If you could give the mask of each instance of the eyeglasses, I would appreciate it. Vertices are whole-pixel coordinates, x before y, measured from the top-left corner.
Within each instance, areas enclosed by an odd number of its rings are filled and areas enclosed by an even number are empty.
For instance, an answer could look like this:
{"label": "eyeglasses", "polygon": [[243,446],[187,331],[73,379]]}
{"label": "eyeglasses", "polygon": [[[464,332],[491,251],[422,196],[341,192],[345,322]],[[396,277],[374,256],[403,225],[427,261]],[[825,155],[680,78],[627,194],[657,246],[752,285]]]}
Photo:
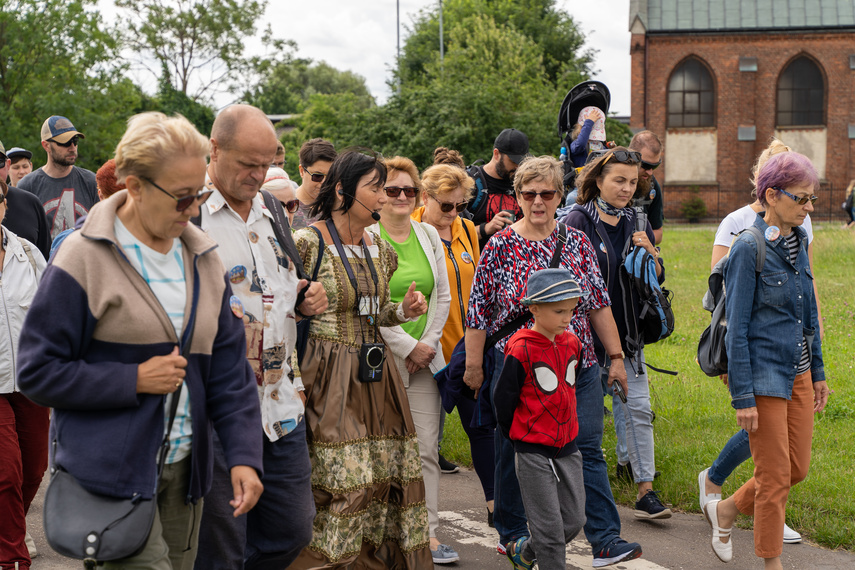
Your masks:
{"label": "eyeglasses", "polygon": [[617,161],[621,163],[641,163],[642,161],[640,152],[632,151],[616,150],[608,154],[601,164],[603,167],[612,157]]}
{"label": "eyeglasses", "polygon": [[540,192],[530,191],[520,191],[521,197],[526,201],[530,202],[534,201],[537,196],[540,196],[544,202],[552,201],[557,193],[557,190],[545,190]]}
{"label": "eyeglasses", "polygon": [[814,195],[806,196],[801,196],[801,197],[794,195],[779,187],[773,186],[772,188],[779,191],[787,196],[796,202],[800,205],[805,205],[809,200],[812,205],[818,200],[818,196]]}
{"label": "eyeglasses", "polygon": [[59,146],[64,147],[70,147],[71,145],[78,146],[79,144],[79,136],[76,135],[64,143],[59,142],[49,138],[49,141]]}
{"label": "eyeglasses", "polygon": [[310,172],[304,165],[303,168],[306,172],[306,173],[310,175],[312,182],[319,183],[324,181],[326,174],[317,172],[315,173]]}
{"label": "eyeglasses", "polygon": [[391,198],[397,198],[401,194],[402,190],[407,198],[414,198],[417,194],[418,188],[410,186],[400,187],[392,186],[388,186],[384,188],[384,189],[387,196]]}
{"label": "eyeglasses", "polygon": [[641,169],[646,170],[650,170],[650,171],[654,170],[660,166],[661,162],[661,159],[659,162],[653,163],[649,163],[645,161],[641,160],[640,165]]}
{"label": "eyeglasses", "polygon": [[469,203],[465,201],[455,204],[456,203],[446,202],[440,201],[435,195],[429,194],[431,198],[439,204],[440,210],[444,213],[448,213],[455,209],[458,214],[464,211]]}
{"label": "eyeglasses", "polygon": [[153,186],[176,201],[176,211],[183,212],[189,208],[194,202],[199,201],[200,204],[205,202],[214,191],[210,189],[204,189],[194,195],[185,196],[181,198],[175,196],[161,187],[152,180],[144,177],[140,177]]}
{"label": "eyeglasses", "polygon": [[286,202],[281,202],[283,206],[287,211],[288,213],[292,214],[296,212],[298,208],[300,203],[298,199],[294,199]]}

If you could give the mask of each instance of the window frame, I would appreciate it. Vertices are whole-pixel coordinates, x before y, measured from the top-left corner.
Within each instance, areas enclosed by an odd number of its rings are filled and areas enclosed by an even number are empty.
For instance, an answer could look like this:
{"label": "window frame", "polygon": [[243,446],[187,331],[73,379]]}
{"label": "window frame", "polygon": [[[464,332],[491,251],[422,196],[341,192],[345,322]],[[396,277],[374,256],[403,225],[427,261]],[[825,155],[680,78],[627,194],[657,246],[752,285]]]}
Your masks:
{"label": "window frame", "polygon": [[[823,127],[827,126],[827,83],[823,67],[816,60],[805,53],[801,53],[793,57],[783,65],[776,81],[775,100],[775,123],[777,128]],[[802,62],[810,64],[819,77],[818,87],[801,87],[809,83],[795,76],[795,69],[790,83],[793,87],[782,87],[782,83],[787,79],[786,75],[792,70],[793,66]],[[810,108],[806,111],[798,111],[798,113],[807,115],[806,122],[797,122],[795,109],[798,93],[805,93],[809,106],[814,104],[811,100],[818,93],[819,102],[819,109]],[[788,93],[789,110],[781,110],[783,92]],[[782,114],[789,114],[788,122],[782,121]],[[813,118],[819,118],[819,122],[813,122]]]}
{"label": "window frame", "polygon": [[[668,78],[666,89],[666,124],[668,129],[690,129],[715,128],[717,124],[717,88],[715,75],[705,61],[695,55],[690,55],[679,62],[673,69]],[[701,73],[693,78],[697,85],[697,89],[686,89],[686,74],[693,69],[686,69],[688,65],[697,66]],[[682,74],[683,87],[679,89],[671,89],[678,73]],[[687,99],[693,102],[693,107],[698,110],[691,112],[687,111]],[[677,103],[682,109],[678,112],[672,111]],[[711,101],[705,104],[703,99],[706,93]],[[705,78],[709,83],[709,88],[704,88]],[[672,95],[676,95],[680,98],[678,103]],[[679,124],[675,124],[675,117],[679,117]],[[697,120],[687,121],[687,116]],[[689,122],[695,124],[685,124]]]}

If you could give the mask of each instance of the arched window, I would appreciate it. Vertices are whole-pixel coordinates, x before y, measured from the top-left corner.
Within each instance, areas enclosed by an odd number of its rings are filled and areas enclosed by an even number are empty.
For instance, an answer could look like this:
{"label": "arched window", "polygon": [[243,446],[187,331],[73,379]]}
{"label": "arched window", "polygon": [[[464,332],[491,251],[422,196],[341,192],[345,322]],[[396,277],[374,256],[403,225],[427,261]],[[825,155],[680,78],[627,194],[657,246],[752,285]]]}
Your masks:
{"label": "arched window", "polygon": [[777,126],[824,125],[824,83],[822,73],[817,65],[810,59],[806,57],[799,57],[791,62],[783,71],[779,79],[777,90]]}
{"label": "arched window", "polygon": [[698,59],[689,58],[677,67],[672,74],[668,87],[668,127],[706,127],[715,125],[715,97],[713,80],[707,68]]}

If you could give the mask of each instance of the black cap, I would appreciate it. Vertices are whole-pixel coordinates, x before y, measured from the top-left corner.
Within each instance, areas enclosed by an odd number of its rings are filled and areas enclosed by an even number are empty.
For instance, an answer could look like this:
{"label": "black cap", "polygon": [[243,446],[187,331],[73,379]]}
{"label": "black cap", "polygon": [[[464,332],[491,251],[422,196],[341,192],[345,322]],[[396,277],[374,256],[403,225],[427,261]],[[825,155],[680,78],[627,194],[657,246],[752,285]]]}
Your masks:
{"label": "black cap", "polygon": [[519,130],[511,128],[507,128],[502,131],[495,140],[494,146],[499,152],[508,156],[512,162],[519,165],[529,152],[529,141],[527,136]]}

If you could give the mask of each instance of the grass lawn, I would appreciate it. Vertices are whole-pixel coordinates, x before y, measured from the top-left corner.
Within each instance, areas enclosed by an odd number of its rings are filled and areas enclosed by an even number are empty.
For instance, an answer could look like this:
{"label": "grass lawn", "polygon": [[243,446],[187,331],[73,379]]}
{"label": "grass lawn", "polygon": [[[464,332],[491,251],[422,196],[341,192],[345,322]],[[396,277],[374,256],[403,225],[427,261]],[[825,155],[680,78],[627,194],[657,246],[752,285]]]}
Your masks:
{"label": "grass lawn", "polygon": [[[708,378],[695,363],[698,337],[709,322],[709,313],[702,309],[701,300],[705,289],[715,228],[710,226],[666,226],[662,250],[666,266],[666,284],[674,293],[675,330],[670,338],[646,348],[646,360],[655,366],[679,371],[676,377],[650,372],[652,406],[655,412],[656,468],[663,473],[654,485],[666,502],[683,511],[699,512],[697,497],[697,473],[709,466],[725,443],[738,429],[728,392],[718,378]],[[832,394],[825,412],[816,417],[811,468],[807,479],[793,488],[788,501],[787,523],[806,537],[826,547],[855,550],[855,494],[852,490],[855,479],[855,380],[853,376],[853,334],[855,330],[855,270],[855,233],[841,229],[838,223],[815,226],[814,263],[825,327],[823,350],[826,375]],[[468,443],[455,411],[447,420],[442,452],[450,460],[471,466]],[[603,446],[610,469],[612,488],[618,503],[633,505],[636,486],[616,481],[614,475],[616,439],[613,424],[607,417]],[[747,461],[736,470],[724,487],[725,497],[735,491],[753,473],[753,462]],[[739,523],[750,528],[751,519],[744,516]]]}

